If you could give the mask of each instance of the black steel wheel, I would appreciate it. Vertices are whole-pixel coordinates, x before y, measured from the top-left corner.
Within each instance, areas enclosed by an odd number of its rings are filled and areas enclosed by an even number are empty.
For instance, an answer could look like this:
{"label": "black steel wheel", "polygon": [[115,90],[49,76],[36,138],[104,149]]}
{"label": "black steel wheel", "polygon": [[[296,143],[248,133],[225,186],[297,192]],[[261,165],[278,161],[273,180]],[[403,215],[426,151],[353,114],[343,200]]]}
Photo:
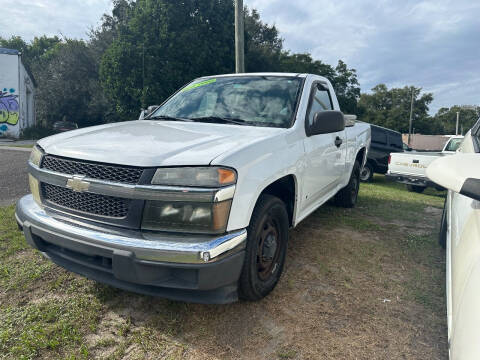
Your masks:
{"label": "black steel wheel", "polygon": [[284,202],[274,196],[266,194],[260,197],[254,210],[249,227],[247,229],[248,238],[247,241],[245,261],[239,281],[239,296],[243,299],[253,301],[261,299],[270,293],[277,284],[283,270],[287,248],[289,223],[287,210]]}
{"label": "black steel wheel", "polygon": [[352,171],[351,175],[350,180],[346,187],[345,187],[336,194],[335,199],[335,203],[340,206],[347,208],[351,208],[355,207],[357,201],[360,184],[360,163],[357,161],[355,161]]}

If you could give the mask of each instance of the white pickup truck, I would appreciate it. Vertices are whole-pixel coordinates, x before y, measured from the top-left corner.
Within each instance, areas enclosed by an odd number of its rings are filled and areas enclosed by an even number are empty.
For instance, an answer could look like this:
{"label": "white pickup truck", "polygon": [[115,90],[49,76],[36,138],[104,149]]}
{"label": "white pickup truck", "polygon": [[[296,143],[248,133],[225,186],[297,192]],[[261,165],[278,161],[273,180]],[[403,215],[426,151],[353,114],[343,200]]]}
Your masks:
{"label": "white pickup truck", "polygon": [[71,131],[40,140],[33,150],[28,164],[31,194],[18,200],[15,217],[28,243],[59,265],[89,278],[131,291],[186,301],[209,303],[227,303],[238,299],[257,300],[267,295],[277,284],[284,266],[289,230],[331,198],[343,207],[353,207],[357,199],[360,172],[365,161],[370,142],[370,125],[345,120],[330,82],[325,78],[311,74],[257,73],[206,77],[197,79],[183,87],[143,120],[103,125]]}
{"label": "white pickup truck", "polygon": [[388,162],[388,171],[386,175],[387,179],[406,184],[409,191],[421,193],[428,187],[434,187],[439,190],[443,190],[440,186],[430,181],[426,174],[426,170],[431,162],[442,156],[454,154],[461,144],[463,140],[464,136],[452,136],[447,142],[441,152],[420,152],[412,151],[397,153],[391,153]]}

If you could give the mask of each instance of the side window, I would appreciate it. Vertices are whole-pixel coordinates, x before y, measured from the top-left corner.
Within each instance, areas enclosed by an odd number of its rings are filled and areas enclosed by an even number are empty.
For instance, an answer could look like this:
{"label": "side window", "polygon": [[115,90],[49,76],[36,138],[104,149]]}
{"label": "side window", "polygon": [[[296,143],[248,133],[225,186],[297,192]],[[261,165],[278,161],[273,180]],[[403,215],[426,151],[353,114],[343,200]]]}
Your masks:
{"label": "side window", "polygon": [[312,126],[314,114],[321,111],[329,110],[333,110],[333,108],[331,100],[328,89],[319,84],[318,83],[312,95],[310,108],[308,118],[308,124]]}
{"label": "side window", "polygon": [[383,145],[387,145],[387,136],[385,132],[381,130],[374,127],[372,127],[371,130],[371,139],[372,143],[375,143]]}
{"label": "side window", "polygon": [[463,139],[458,138],[456,139],[450,139],[445,149],[445,151],[450,151],[455,152],[460,146],[463,140]]}
{"label": "side window", "polygon": [[389,144],[390,146],[401,150],[402,148],[403,150],[403,144],[402,139],[400,135],[397,136],[392,134],[393,135],[389,135]]}

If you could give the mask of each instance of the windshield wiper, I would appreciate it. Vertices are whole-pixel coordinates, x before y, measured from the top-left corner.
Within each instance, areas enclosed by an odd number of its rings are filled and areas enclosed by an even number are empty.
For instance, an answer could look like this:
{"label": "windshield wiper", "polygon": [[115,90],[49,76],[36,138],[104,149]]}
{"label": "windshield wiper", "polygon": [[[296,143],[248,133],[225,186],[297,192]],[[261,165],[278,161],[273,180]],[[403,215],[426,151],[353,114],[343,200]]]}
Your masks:
{"label": "windshield wiper", "polygon": [[193,119],[186,118],[176,117],[165,115],[156,115],[154,116],[153,116],[145,118],[145,120],[159,120],[176,121],[180,121],[191,122],[192,120]]}
{"label": "windshield wiper", "polygon": [[239,125],[255,125],[251,123],[241,119],[235,119],[224,117],[212,116],[209,116],[205,117],[191,118],[190,120],[198,122],[202,122],[221,123],[227,123]]}

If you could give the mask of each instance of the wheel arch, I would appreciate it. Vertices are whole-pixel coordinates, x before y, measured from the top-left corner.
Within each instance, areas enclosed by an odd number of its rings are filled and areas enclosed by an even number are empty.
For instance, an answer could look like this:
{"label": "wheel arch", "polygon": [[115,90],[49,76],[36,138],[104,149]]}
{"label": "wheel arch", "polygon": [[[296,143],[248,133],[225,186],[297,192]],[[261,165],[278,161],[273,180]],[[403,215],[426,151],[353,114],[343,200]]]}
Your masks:
{"label": "wheel arch", "polygon": [[369,161],[367,158],[367,152],[366,147],[362,147],[357,153],[355,160],[355,161],[359,161],[361,167],[362,167]]}
{"label": "wheel arch", "polygon": [[289,221],[289,227],[293,226],[296,212],[297,202],[298,184],[296,176],[292,174],[290,174],[277,179],[262,189],[256,199],[254,209],[261,195],[266,194],[272,195],[277,197],[285,203],[287,210]]}

